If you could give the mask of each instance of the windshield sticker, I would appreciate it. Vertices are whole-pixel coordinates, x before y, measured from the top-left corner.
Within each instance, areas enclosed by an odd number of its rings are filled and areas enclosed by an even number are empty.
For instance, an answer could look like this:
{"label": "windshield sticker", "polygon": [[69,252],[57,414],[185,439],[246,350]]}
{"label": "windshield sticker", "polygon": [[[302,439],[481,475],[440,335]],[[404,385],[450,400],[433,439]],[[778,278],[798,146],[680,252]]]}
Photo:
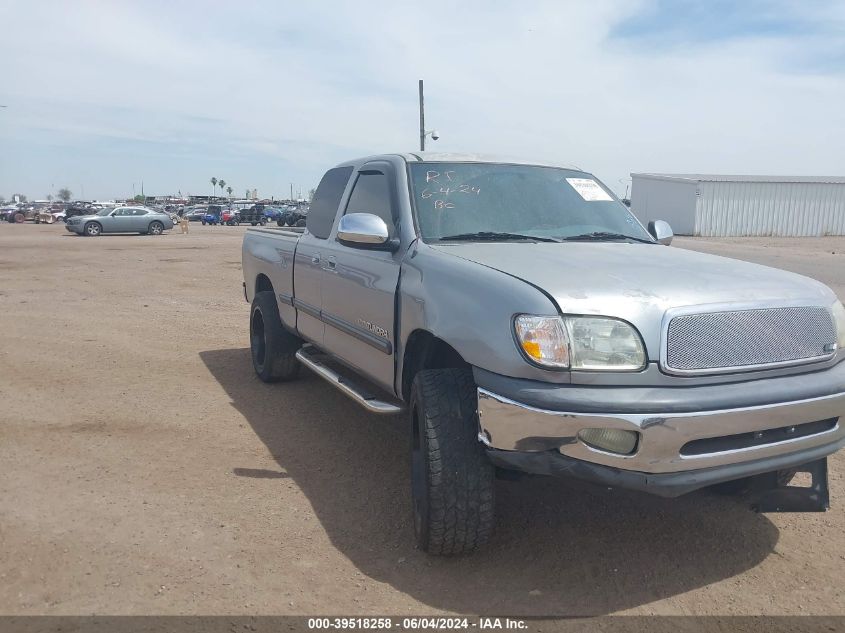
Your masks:
{"label": "windshield sticker", "polygon": [[566,180],[585,201],[612,201],[612,199],[605,190],[592,179],[580,178],[567,178]]}

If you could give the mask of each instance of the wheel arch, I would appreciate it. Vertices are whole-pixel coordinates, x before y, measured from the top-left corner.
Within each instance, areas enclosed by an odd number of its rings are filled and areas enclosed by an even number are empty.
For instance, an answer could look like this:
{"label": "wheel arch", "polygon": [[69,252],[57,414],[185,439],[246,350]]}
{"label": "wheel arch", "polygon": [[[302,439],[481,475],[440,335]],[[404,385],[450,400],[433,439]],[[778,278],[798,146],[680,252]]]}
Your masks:
{"label": "wheel arch", "polygon": [[256,294],[264,291],[275,292],[271,281],[268,276],[263,273],[259,273],[256,278],[254,287]]}
{"label": "wheel arch", "polygon": [[401,395],[406,402],[410,400],[411,386],[416,375],[420,371],[430,369],[465,368],[470,368],[470,366],[455,348],[445,341],[427,330],[417,329],[410,334],[404,347],[402,370]]}

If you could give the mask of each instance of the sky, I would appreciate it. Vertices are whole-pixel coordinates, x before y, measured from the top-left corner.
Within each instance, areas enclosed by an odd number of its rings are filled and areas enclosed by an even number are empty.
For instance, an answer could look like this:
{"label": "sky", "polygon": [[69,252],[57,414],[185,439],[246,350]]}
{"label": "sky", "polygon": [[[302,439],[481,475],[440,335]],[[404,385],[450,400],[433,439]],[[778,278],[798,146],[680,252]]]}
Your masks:
{"label": "sky", "polygon": [[227,181],[237,197],[254,188],[260,196],[288,197],[291,186],[305,194],[332,165],[361,155],[418,150],[418,79],[425,79],[427,127],[441,134],[430,150],[489,153],[580,166],[623,195],[631,172],[803,175],[845,175],[845,2],[797,2],[654,0],[404,2],[395,1],[340,2],[125,0],[60,1],[2,0],[0,8],[0,122],[0,196],[22,193],[35,200],[67,186],[76,198],[105,200],[144,192],[148,195],[212,193],[211,176]]}

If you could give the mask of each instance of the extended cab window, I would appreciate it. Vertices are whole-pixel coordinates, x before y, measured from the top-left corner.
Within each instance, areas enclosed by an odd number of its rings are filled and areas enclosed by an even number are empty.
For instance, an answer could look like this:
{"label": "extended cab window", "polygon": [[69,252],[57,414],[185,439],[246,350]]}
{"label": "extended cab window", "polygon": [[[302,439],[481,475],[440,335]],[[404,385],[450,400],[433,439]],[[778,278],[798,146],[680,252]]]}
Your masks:
{"label": "extended cab window", "polygon": [[392,208],[389,182],[387,176],[378,172],[365,172],[358,176],[348,202],[345,213],[367,213],[376,215],[383,219],[388,228],[391,238],[395,232],[395,223]]}
{"label": "extended cab window", "polygon": [[309,212],[306,218],[306,229],[316,237],[322,239],[328,239],[344,191],[353,170],[351,166],[331,169],[325,174],[320,182],[312,200]]}

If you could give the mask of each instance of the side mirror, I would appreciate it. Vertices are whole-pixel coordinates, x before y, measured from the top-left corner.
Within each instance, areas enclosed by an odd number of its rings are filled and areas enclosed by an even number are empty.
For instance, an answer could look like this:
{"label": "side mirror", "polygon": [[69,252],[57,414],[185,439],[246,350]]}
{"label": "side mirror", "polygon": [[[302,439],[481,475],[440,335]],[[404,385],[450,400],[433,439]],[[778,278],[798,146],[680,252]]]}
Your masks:
{"label": "side mirror", "polygon": [[386,250],[390,250],[398,244],[398,240],[391,240],[387,226],[383,219],[376,215],[368,213],[351,213],[341,217],[337,233],[337,239],[348,246]]}
{"label": "side mirror", "polygon": [[669,224],[662,220],[653,220],[648,223],[648,231],[655,239],[659,244],[666,245],[670,245],[673,239],[674,234]]}

